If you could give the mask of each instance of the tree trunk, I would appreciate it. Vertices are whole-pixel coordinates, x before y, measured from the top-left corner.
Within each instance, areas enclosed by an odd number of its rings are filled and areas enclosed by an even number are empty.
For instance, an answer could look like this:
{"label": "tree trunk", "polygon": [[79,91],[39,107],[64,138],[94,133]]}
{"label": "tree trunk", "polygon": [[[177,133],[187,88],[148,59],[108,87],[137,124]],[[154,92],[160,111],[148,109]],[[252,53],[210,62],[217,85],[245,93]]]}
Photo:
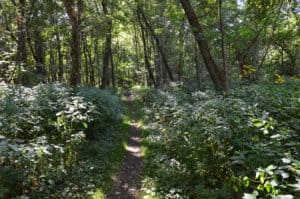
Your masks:
{"label": "tree trunk", "polygon": [[204,34],[202,25],[200,24],[194,11],[191,5],[189,0],[180,0],[181,3],[189,22],[192,28],[191,28],[194,35],[197,41],[204,62],[207,69],[216,89],[217,90],[221,90],[225,89],[224,78],[222,75],[222,73],[218,68],[214,60],[211,55],[207,40],[206,39]]}
{"label": "tree trunk", "polygon": [[[44,77],[46,76],[45,61],[44,47],[40,30],[35,30],[33,35],[32,36],[28,30],[27,31],[27,42],[33,57],[36,63],[36,74],[40,75],[40,76]],[[33,38],[34,42],[32,43],[31,37]]]}
{"label": "tree trunk", "polygon": [[168,62],[163,46],[161,44],[160,40],[153,29],[145,15],[141,6],[138,6],[138,11],[143,19],[145,23],[156,43],[158,51],[160,54],[164,65],[166,70],[167,70],[168,75],[170,80],[173,81],[174,81],[173,75],[170,67],[169,66]]}
{"label": "tree trunk", "polygon": [[109,84],[109,70],[110,54],[110,49],[109,51],[111,41],[111,37],[107,35],[106,38],[106,40],[104,46],[105,46],[103,54],[103,67],[101,83],[101,89],[106,89]]}
{"label": "tree trunk", "polygon": [[54,51],[52,47],[53,46],[51,43],[51,46],[49,50],[49,54],[50,58],[49,56],[50,61],[49,72],[50,72],[49,77],[50,77],[52,78],[48,78],[52,80],[50,81],[53,82],[57,80],[57,70],[55,58],[54,53]]}
{"label": "tree trunk", "polygon": [[156,88],[156,84],[153,72],[151,68],[151,66],[149,60],[148,53],[147,44],[145,36],[145,28],[142,22],[141,17],[139,12],[137,11],[138,20],[141,28],[142,43],[143,43],[144,56],[145,68],[147,69],[149,76],[150,81],[150,85],[154,85]]}
{"label": "tree trunk", "polygon": [[197,86],[200,87],[201,83],[201,74],[200,76],[201,72],[200,65],[198,58],[198,51],[197,44],[195,44],[195,54],[194,58],[195,64],[196,74]]}
{"label": "tree trunk", "polygon": [[58,78],[59,82],[62,82],[63,80],[63,72],[64,74],[63,65],[63,55],[61,51],[61,42],[59,36],[58,32],[57,34],[56,32],[56,49],[58,57]]}
{"label": "tree trunk", "polygon": [[113,59],[113,54],[111,50],[110,62],[111,64],[111,71],[112,83],[112,87],[115,88],[116,86],[115,70],[115,67]]}
{"label": "tree trunk", "polygon": [[27,58],[26,39],[26,28],[24,23],[25,17],[25,8],[26,4],[25,0],[19,0],[18,9],[18,14],[16,18],[17,20],[17,27],[18,31],[17,36],[17,51],[16,60],[16,64],[19,65],[22,63],[26,63],[27,62]]}
{"label": "tree trunk", "polygon": [[[90,49],[88,47],[87,50],[87,54],[89,62],[89,84],[93,86],[95,85],[94,72],[94,65],[92,57],[92,52],[91,54],[92,49],[92,45]],[[94,56],[96,56],[95,54]]]}
{"label": "tree trunk", "polygon": [[103,61],[102,82],[101,80],[101,89],[104,89],[108,87],[109,85],[109,76],[110,76],[109,72],[109,68],[110,58],[112,55],[111,42],[112,44],[112,21],[109,17],[108,15],[107,0],[103,0],[102,3],[103,10],[105,15],[106,15],[106,28],[107,28],[105,44],[104,43]]}
{"label": "tree trunk", "polygon": [[83,51],[84,57],[85,69],[84,73],[85,71],[85,83],[88,84],[89,80],[89,66],[88,55],[87,50],[88,47],[87,44],[86,40],[83,44]]}
{"label": "tree trunk", "polygon": [[140,48],[139,44],[139,40],[137,30],[136,24],[134,24],[134,37],[133,41],[134,39],[135,52],[136,56],[135,54],[136,61],[135,59],[137,69],[139,72],[140,68],[139,68],[140,66],[140,62],[139,58],[140,60],[139,53]]}
{"label": "tree trunk", "polygon": [[221,36],[221,48],[222,62],[224,73],[224,88],[227,89],[228,89],[229,86],[228,71],[229,73],[226,59],[225,40],[225,37],[224,26],[222,12],[222,4],[223,0],[218,0],[219,21],[219,25]]}
{"label": "tree trunk", "polygon": [[75,86],[81,83],[81,43],[80,24],[80,20],[83,10],[83,0],[77,0],[76,3],[76,9],[75,6],[75,2],[70,0],[63,0],[64,6],[69,18],[70,23],[72,28],[71,33],[71,49],[72,65],[70,75],[70,85]]}
{"label": "tree trunk", "polygon": [[179,46],[180,52],[179,52],[178,69],[178,81],[181,81],[182,79],[183,72],[184,60],[184,46],[185,44],[184,39],[185,35],[184,30],[185,20],[182,20],[182,21],[179,37]]}

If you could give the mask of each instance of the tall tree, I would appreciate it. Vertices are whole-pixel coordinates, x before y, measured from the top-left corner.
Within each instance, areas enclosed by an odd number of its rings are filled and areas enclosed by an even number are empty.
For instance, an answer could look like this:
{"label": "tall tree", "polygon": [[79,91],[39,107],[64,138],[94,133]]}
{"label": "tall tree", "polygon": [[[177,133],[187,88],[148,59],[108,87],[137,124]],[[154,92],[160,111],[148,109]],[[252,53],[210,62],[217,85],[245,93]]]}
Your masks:
{"label": "tall tree", "polygon": [[227,89],[228,89],[229,85],[228,73],[228,71],[229,73],[226,59],[225,42],[225,37],[224,26],[222,10],[222,6],[223,0],[218,0],[218,4],[219,20],[219,27],[221,35],[221,50],[222,62],[224,73],[224,88]]}
{"label": "tall tree", "polygon": [[35,60],[36,64],[36,74],[40,75],[43,79],[46,76],[45,63],[44,40],[42,36],[42,32],[44,28],[43,23],[44,25],[44,13],[43,6],[42,2],[35,0],[31,0],[31,2],[29,16],[26,22],[27,30],[27,39],[32,55]]}
{"label": "tall tree", "polygon": [[192,28],[192,31],[196,39],[205,64],[207,69],[214,84],[216,89],[218,90],[222,90],[226,88],[224,78],[221,71],[216,64],[210,52],[209,46],[207,41],[205,37],[202,25],[198,22],[197,16],[189,0],[180,0],[182,6],[184,10],[190,24]]}
{"label": "tall tree", "polygon": [[158,51],[161,57],[166,70],[167,70],[168,75],[170,80],[173,81],[174,81],[173,74],[168,62],[166,53],[165,52],[164,46],[162,45],[160,40],[147,18],[143,10],[143,9],[139,3],[138,7],[138,11],[140,14],[146,25],[150,32],[150,33],[154,40],[155,40]]}
{"label": "tall tree", "polygon": [[[110,77],[109,70],[109,64],[111,61],[111,66],[113,66],[112,60],[113,62],[112,55],[112,21],[109,15],[108,7],[107,4],[107,0],[103,0],[102,3],[103,10],[106,18],[105,19],[105,27],[107,31],[106,34],[104,46],[103,59],[103,68],[102,75],[101,88],[103,89],[107,88],[108,85],[109,87],[109,81]],[[112,77],[112,80],[115,81],[114,79],[116,78]],[[114,72],[111,73],[114,75]],[[113,67],[112,70],[113,71],[114,71]],[[115,84],[113,81],[113,85]]]}
{"label": "tall tree", "polygon": [[83,11],[83,0],[62,0],[70,22],[72,31],[71,32],[71,50],[72,64],[70,76],[70,84],[74,86],[80,83],[81,81],[81,39],[80,22]]}
{"label": "tall tree", "polygon": [[18,11],[17,13],[18,13],[16,18],[17,22],[17,27],[18,31],[17,36],[17,50],[16,61],[17,65],[22,64],[20,63],[25,63],[27,62],[27,58],[26,39],[26,27],[24,21],[25,23],[25,15],[26,1],[24,0],[19,0],[18,3],[12,1],[16,7]]}
{"label": "tall tree", "polygon": [[140,12],[139,12],[137,8],[137,15],[138,21],[140,25],[141,31],[141,36],[143,45],[144,55],[144,61],[145,67],[148,72],[150,81],[150,85],[154,85],[155,87],[157,86],[156,83],[154,76],[153,71],[151,68],[151,65],[149,59],[148,47],[147,46],[145,30],[145,26],[142,21]]}

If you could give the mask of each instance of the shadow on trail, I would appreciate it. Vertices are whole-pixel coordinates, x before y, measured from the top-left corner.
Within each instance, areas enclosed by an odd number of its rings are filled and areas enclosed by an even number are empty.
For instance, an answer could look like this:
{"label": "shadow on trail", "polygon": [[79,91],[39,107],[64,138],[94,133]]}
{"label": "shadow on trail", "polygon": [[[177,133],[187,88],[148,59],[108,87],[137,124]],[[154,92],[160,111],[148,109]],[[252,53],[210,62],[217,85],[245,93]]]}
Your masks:
{"label": "shadow on trail", "polygon": [[[112,177],[114,183],[112,188],[112,192],[108,195],[108,199],[134,199],[138,198],[139,182],[139,177],[142,166],[141,152],[139,132],[138,125],[133,118],[130,125],[129,133],[129,137],[128,142],[126,148],[126,154],[120,171],[117,175]],[[135,117],[134,109],[132,105],[132,97],[128,95],[128,101],[127,105],[131,114],[131,118]]]}

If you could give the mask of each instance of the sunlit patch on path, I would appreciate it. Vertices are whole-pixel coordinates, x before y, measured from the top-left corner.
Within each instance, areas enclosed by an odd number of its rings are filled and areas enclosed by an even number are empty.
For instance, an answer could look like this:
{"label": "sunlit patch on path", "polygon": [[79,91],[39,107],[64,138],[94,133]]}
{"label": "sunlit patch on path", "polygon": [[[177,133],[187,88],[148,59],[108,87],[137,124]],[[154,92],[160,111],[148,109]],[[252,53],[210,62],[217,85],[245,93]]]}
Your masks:
{"label": "sunlit patch on path", "polygon": [[[139,179],[139,174],[142,166],[141,151],[140,140],[138,128],[138,125],[134,119],[132,119],[130,126],[129,135],[129,139],[126,148],[127,153],[126,153],[122,167],[120,171],[117,175],[113,177],[114,184],[112,188],[112,193],[107,197],[110,199],[138,199]],[[132,99],[131,95],[128,99],[128,107],[133,118],[134,116],[134,111],[132,105]]]}

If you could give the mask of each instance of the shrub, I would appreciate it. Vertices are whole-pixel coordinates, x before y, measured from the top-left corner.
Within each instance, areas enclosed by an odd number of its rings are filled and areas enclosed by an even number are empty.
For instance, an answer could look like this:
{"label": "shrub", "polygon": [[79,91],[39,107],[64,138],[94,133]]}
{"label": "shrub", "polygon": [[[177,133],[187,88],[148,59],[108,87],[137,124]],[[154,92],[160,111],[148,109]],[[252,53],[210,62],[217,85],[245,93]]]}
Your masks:
{"label": "shrub", "polygon": [[[282,188],[288,184],[299,187],[299,172],[292,172],[289,179],[282,180],[279,173],[273,172],[272,176],[262,169],[272,165],[281,165],[281,159],[287,156],[297,162],[300,149],[299,131],[300,117],[299,102],[300,94],[298,90],[300,84],[296,82],[291,82],[284,85],[255,85],[232,88],[225,96],[211,91],[193,91],[181,86],[175,88],[159,90],[152,90],[144,95],[143,100],[146,107],[144,111],[147,115],[148,129],[151,133],[145,137],[145,141],[150,148],[146,164],[146,175],[151,176],[159,186],[157,192],[162,192],[165,198],[171,188],[181,189],[181,195],[194,198],[206,197],[204,193],[212,193],[211,199],[223,194],[223,198],[241,198],[244,192],[250,192],[257,189],[257,197],[275,197],[286,194],[295,195],[296,193],[289,188]],[[268,178],[277,179],[278,185],[272,187],[265,181],[258,183],[255,177],[255,169]],[[186,169],[173,170],[170,177],[162,165],[171,165],[171,160],[177,162]],[[150,161],[156,156],[167,157],[164,164],[160,161]],[[297,167],[289,167],[295,170]],[[245,179],[249,179],[245,185]]]}
{"label": "shrub", "polygon": [[121,114],[121,106],[119,98],[111,93],[94,88],[84,87],[73,88],[57,83],[56,84],[40,85],[30,88],[19,86],[11,87],[5,84],[0,87],[0,177],[0,195],[2,194],[4,198],[10,198],[22,195],[31,195],[37,198],[42,197],[36,193],[51,194],[59,185],[64,183],[63,179],[67,177],[72,170],[73,165],[78,165],[80,151],[87,141],[86,137],[93,139],[98,139],[101,134],[105,135],[109,132],[112,132],[113,127],[122,119]]}

